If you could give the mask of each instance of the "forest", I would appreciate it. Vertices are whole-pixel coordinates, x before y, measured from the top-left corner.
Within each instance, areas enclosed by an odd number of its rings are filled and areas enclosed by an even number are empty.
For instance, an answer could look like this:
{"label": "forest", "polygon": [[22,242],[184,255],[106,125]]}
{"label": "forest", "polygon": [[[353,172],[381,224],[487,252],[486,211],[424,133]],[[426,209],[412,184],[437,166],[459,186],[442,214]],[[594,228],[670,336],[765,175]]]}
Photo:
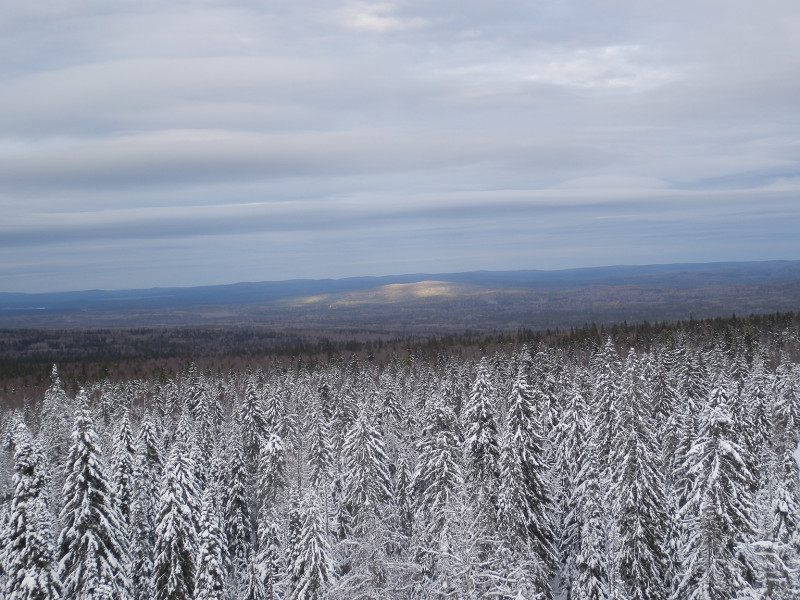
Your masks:
{"label": "forest", "polygon": [[779,322],[732,320],[721,326],[659,328],[647,339],[624,334],[531,340],[470,352],[410,348],[384,357],[341,354],[225,369],[189,367],[156,377],[87,380],[75,391],[63,383],[55,365],[46,391],[19,404],[0,403],[0,588],[7,599],[177,600],[358,599],[714,600],[800,597],[800,483],[797,460],[800,435],[800,330],[797,319]]}

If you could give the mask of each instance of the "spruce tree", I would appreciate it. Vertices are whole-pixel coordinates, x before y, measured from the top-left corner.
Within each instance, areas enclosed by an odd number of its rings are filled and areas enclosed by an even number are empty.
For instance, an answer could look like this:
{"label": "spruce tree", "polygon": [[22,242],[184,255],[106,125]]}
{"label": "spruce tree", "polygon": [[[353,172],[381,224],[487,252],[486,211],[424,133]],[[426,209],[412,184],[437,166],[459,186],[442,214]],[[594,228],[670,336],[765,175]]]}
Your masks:
{"label": "spruce tree", "polygon": [[352,530],[357,534],[361,533],[367,516],[379,510],[381,503],[386,501],[390,495],[390,484],[387,466],[388,461],[385,452],[381,433],[375,424],[366,405],[362,407],[358,417],[352,427],[347,433],[343,450],[345,467],[345,480],[344,503]]}
{"label": "spruce tree", "polygon": [[266,439],[270,429],[264,410],[262,399],[263,389],[261,378],[258,374],[252,374],[247,377],[244,393],[237,414],[237,421],[240,427],[245,463],[251,467],[256,464],[260,453],[262,441]]}
{"label": "spruce tree", "polygon": [[602,493],[600,489],[601,475],[597,465],[597,461],[593,449],[586,454],[581,475],[581,485],[580,494],[583,505],[582,509],[583,515],[580,536],[580,546],[576,559],[577,578],[572,584],[570,598],[577,600],[606,600],[611,597],[609,586],[609,557],[607,553],[607,533],[605,529],[605,517],[603,510]]}
{"label": "spruce tree", "polygon": [[252,556],[247,560],[247,564],[241,580],[237,597],[241,600],[267,600],[267,594],[260,571],[260,567]]}
{"label": "spruce tree", "polygon": [[600,472],[606,475],[612,456],[615,437],[618,430],[619,395],[620,375],[621,368],[619,356],[611,338],[608,338],[601,352],[594,355],[590,366],[593,383],[591,402],[593,409],[593,436],[595,440],[595,450],[598,454]]}
{"label": "spruce tree", "polygon": [[447,525],[452,500],[462,481],[462,474],[460,460],[460,442],[456,429],[456,418],[452,409],[446,405],[443,391],[439,390],[435,395],[426,411],[423,421],[424,425],[417,446],[418,459],[413,478],[413,488],[417,506],[415,519],[420,536],[436,539]]}
{"label": "spruce tree", "polygon": [[587,409],[583,394],[575,381],[567,393],[567,403],[557,428],[556,459],[556,472],[561,484],[561,496],[559,504],[560,526],[561,537],[559,546],[562,568],[562,581],[568,598],[572,598],[571,591],[578,574],[576,562],[581,546],[581,535],[584,516],[580,485],[583,458],[589,438],[589,428],[586,417]]}
{"label": "spruce tree", "polygon": [[248,491],[248,476],[244,461],[244,450],[235,439],[228,455],[228,463],[229,473],[227,485],[223,494],[224,508],[224,529],[227,541],[228,557],[233,574],[243,574],[252,550],[252,533],[251,510]]}
{"label": "spruce tree", "polygon": [[476,486],[476,502],[480,507],[487,503],[492,507],[497,503],[494,492],[497,484],[499,453],[498,433],[493,406],[495,401],[494,394],[489,378],[488,364],[485,358],[480,361],[475,380],[471,387],[465,413],[465,440],[467,459],[467,480]]}
{"label": "spruce tree", "polygon": [[171,449],[164,471],[160,488],[156,522],[153,573],[154,599],[159,600],[190,600],[194,597],[196,582],[196,562],[198,526],[197,522],[200,514],[199,499],[188,444],[179,438]]}
{"label": "spruce tree", "polygon": [[10,500],[0,504],[0,591],[5,590],[5,584],[7,577],[7,572],[8,562],[10,558],[9,553],[10,540],[11,536],[10,529]]}
{"label": "spruce tree", "polygon": [[692,482],[689,498],[680,515],[687,524],[689,535],[683,555],[683,575],[673,597],[677,599],[698,600],[732,598],[747,593],[750,587],[744,565],[737,555],[737,547],[747,541],[752,529],[751,515],[752,501],[750,493],[753,477],[749,470],[743,449],[734,439],[734,426],[729,411],[728,396],[721,387],[715,387],[711,392],[709,401],[700,418],[697,437],[688,454],[685,469]]}
{"label": "spruce tree", "polygon": [[510,549],[531,554],[541,566],[541,572],[535,575],[538,579],[538,586],[544,594],[549,594],[552,572],[557,562],[551,495],[546,482],[548,467],[544,460],[544,441],[539,432],[540,423],[535,412],[531,390],[521,370],[516,379],[509,403],[509,408],[500,448],[500,488],[498,496],[498,528],[502,532]]}
{"label": "spruce tree", "polygon": [[326,484],[331,478],[334,464],[331,446],[330,429],[322,397],[314,397],[311,401],[309,416],[309,426],[307,456],[307,462],[310,469],[309,474],[309,484],[313,487],[318,487]]}
{"label": "spruce tree", "polygon": [[650,393],[635,354],[632,350],[626,365],[619,406],[619,432],[611,466],[612,477],[611,482],[612,514],[616,524],[618,539],[617,566],[626,597],[632,600],[659,600],[665,596],[665,577],[667,566],[667,557],[663,546],[667,530],[667,510],[660,454],[656,438],[657,431],[652,415]]}
{"label": "spruce tree", "polygon": [[133,503],[131,509],[131,524],[130,528],[132,585],[134,600],[149,600],[153,597],[152,583],[157,507],[160,483],[163,472],[163,461],[160,448],[161,444],[149,409],[144,416],[138,437],[133,478],[136,483],[133,492]]}
{"label": "spruce tree", "polygon": [[302,516],[302,524],[293,562],[291,566],[292,573],[291,577],[292,583],[289,596],[289,600],[317,600],[322,597],[326,586],[330,578],[331,571],[328,542],[325,536],[325,531],[315,498],[311,495],[305,499]]}
{"label": "spruce tree", "polygon": [[67,395],[59,376],[57,366],[53,365],[51,373],[51,384],[45,392],[41,412],[41,422],[38,434],[38,440],[47,455],[50,474],[49,488],[48,492],[50,508],[58,514],[61,507],[63,486],[65,478],[65,467],[72,441],[71,436],[73,421],[73,403]]}
{"label": "spruce tree", "polygon": [[276,431],[272,431],[261,447],[260,453],[258,474],[260,493],[263,502],[271,505],[275,503],[279,493],[283,491],[286,486],[287,476],[286,454],[283,439]]}
{"label": "spruce tree", "polygon": [[16,426],[13,433],[14,455],[13,495],[11,499],[9,521],[3,528],[3,550],[1,558],[4,564],[5,581],[0,583],[0,591],[5,586],[4,597],[10,600],[58,600],[62,594],[62,587],[55,562],[51,526],[52,519],[47,504],[46,473],[46,458],[40,446],[31,436],[25,424],[21,420]]}
{"label": "spruce tree", "polygon": [[134,490],[134,476],[136,452],[128,414],[126,411],[121,422],[115,439],[112,455],[112,468],[114,487],[119,512],[127,532],[131,521]]}
{"label": "spruce tree", "polygon": [[196,571],[196,583],[195,600],[223,600],[225,593],[224,542],[218,511],[216,507],[212,490],[208,488],[203,495],[200,522]]}
{"label": "spruce tree", "polygon": [[260,549],[257,561],[261,572],[265,600],[276,600],[283,597],[283,588],[286,575],[286,568],[281,540],[280,522],[277,510],[273,506],[263,505],[259,520],[259,529]]}
{"label": "spruce tree", "polygon": [[77,399],[78,405],[70,452],[67,460],[61,517],[63,527],[58,542],[60,575],[67,598],[107,598],[111,600],[126,600],[130,594],[128,543],[125,534],[124,522],[119,513],[111,479],[107,473],[99,439],[95,430],[86,394],[82,389]]}

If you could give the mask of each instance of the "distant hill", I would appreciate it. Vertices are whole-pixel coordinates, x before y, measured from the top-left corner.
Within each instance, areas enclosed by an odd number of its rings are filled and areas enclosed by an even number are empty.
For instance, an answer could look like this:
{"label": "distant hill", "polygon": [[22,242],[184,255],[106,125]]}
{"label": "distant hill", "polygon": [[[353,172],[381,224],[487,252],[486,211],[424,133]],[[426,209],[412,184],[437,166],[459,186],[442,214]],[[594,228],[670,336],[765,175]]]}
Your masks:
{"label": "distant hill", "polygon": [[184,288],[108,291],[97,290],[39,294],[0,293],[0,328],[59,328],[181,326],[249,326],[275,329],[356,328],[394,332],[435,332],[469,329],[482,330],[563,327],[585,323],[681,319],[796,310],[800,309],[800,261],[755,262],[621,266],[560,270],[488,271],[314,280],[295,280]]}

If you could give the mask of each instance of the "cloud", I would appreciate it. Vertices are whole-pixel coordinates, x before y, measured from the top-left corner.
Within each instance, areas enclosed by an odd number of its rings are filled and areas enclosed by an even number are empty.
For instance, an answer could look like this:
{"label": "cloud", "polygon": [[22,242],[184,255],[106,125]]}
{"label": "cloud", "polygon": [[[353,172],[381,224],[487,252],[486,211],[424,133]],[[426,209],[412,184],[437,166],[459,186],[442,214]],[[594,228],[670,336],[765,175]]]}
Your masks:
{"label": "cloud", "polygon": [[426,19],[419,17],[408,17],[397,14],[398,4],[393,2],[373,2],[355,1],[347,4],[339,13],[339,17],[344,27],[356,31],[370,33],[384,33],[395,32],[424,27],[430,24]]}
{"label": "cloud", "polygon": [[[338,276],[416,270],[467,270],[473,268],[541,268],[638,261],[798,258],[800,154],[799,6],[777,0],[651,3],[628,0],[457,1],[327,2],[308,0],[273,5],[242,0],[190,2],[67,0],[50,4],[8,0],[0,28],[0,247],[0,290],[148,285],[150,275],[195,283],[302,276]],[[115,256],[130,278],[111,270]]]}

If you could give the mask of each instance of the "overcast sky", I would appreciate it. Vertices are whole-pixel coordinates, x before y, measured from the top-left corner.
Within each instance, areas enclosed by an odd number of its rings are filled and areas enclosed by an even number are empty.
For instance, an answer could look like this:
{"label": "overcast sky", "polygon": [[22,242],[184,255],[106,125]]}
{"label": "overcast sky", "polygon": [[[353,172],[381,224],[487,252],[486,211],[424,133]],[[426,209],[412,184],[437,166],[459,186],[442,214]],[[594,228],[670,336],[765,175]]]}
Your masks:
{"label": "overcast sky", "polygon": [[0,24],[0,291],[39,291],[180,286],[268,280],[490,269],[555,269],[598,265],[800,258],[800,3],[792,0],[578,0],[294,1],[248,0],[2,0]]}

